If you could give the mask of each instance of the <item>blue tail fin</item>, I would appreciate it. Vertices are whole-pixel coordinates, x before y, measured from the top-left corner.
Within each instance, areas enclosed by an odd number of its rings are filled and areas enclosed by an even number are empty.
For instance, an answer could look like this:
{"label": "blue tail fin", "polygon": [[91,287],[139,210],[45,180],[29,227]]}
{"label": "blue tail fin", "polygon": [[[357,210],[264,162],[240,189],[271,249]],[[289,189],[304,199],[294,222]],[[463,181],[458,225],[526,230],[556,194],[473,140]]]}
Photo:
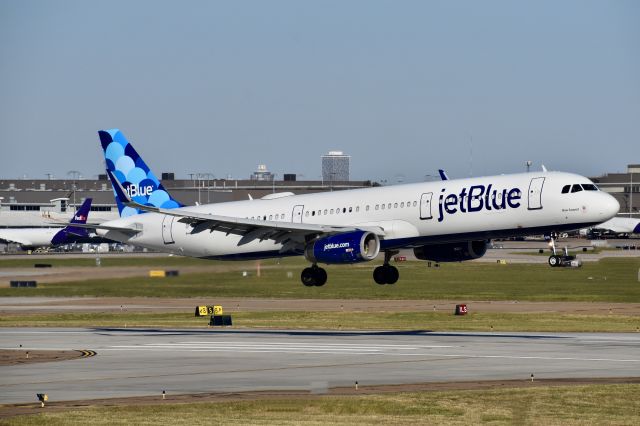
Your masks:
{"label": "blue tail fin", "polygon": [[[56,233],[52,239],[52,244],[56,245],[69,243],[79,238],[85,238],[89,236],[87,229],[69,225]],[[87,198],[76,212],[70,223],[86,224],[92,202],[92,198]]]}
{"label": "blue tail fin", "polygon": [[[134,148],[126,139],[122,132],[116,129],[98,131],[105,158],[107,173],[112,180],[116,179],[132,201],[141,204],[168,209],[184,206],[168,193]],[[144,213],[144,211],[126,206],[116,190],[117,182],[112,182],[115,197],[121,217]]]}

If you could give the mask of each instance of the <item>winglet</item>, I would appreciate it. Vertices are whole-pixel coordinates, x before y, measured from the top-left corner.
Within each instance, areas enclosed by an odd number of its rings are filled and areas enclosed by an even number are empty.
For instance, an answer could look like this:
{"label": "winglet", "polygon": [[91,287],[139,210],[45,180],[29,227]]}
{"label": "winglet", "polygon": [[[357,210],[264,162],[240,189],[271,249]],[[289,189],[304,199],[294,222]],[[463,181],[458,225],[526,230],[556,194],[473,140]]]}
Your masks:
{"label": "winglet", "polygon": [[449,179],[446,173],[443,169],[439,169],[438,171],[442,181],[450,180]]}

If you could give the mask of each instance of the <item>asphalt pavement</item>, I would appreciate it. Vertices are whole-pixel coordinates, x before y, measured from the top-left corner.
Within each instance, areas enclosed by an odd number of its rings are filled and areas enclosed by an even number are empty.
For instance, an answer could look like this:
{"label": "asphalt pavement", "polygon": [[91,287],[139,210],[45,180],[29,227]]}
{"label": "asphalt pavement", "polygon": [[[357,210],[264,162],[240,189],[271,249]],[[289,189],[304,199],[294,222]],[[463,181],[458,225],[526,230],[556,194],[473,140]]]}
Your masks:
{"label": "asphalt pavement", "polygon": [[71,349],[96,351],[96,356],[65,361],[0,367],[0,403],[34,402],[36,393],[47,393],[52,401],[74,400],[134,396],[160,395],[163,390],[170,394],[264,390],[312,390],[317,392],[330,387],[361,385],[484,380],[529,379],[532,373],[535,378],[588,378],[637,376],[640,369],[640,334],[589,333],[581,334],[549,333],[463,333],[416,331],[373,331],[361,332],[211,329],[95,329],[0,328],[0,349],[9,349]]}

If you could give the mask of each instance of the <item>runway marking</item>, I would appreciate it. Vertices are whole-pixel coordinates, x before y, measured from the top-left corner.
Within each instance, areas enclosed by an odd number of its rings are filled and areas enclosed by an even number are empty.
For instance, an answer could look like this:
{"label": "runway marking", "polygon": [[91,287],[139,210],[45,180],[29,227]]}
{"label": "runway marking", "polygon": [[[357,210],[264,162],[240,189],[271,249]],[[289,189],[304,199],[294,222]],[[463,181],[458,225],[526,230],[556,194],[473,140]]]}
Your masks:
{"label": "runway marking", "polygon": [[[447,348],[458,347],[451,345],[419,345],[389,344],[379,344],[369,345],[353,343],[308,343],[311,345],[334,346],[364,346],[369,347],[373,346],[378,347],[412,347],[410,348],[421,347]],[[175,343],[169,343],[172,344],[240,344],[251,345],[245,341],[187,341],[189,342]],[[260,344],[271,345],[289,345],[294,346],[302,343],[290,342],[260,342]]]}
{"label": "runway marking", "polygon": [[82,358],[86,358],[95,356],[96,354],[97,356],[97,352],[92,350],[75,350],[82,353]]}
{"label": "runway marking", "polygon": [[[231,344],[227,342],[203,343],[150,343],[142,345],[111,345],[108,350],[116,350],[160,352],[170,350],[188,352],[231,352],[236,354],[249,353],[275,353],[298,354],[356,355],[441,357],[448,358],[501,359],[593,362],[618,362],[627,363],[640,362],[640,359],[600,358],[580,357],[564,357],[521,355],[497,355],[459,354],[425,352],[424,349],[436,348],[441,350],[442,346],[433,346],[387,345],[383,348],[376,345],[324,344],[262,343],[245,343],[239,342]],[[416,352],[405,352],[412,349]]]}

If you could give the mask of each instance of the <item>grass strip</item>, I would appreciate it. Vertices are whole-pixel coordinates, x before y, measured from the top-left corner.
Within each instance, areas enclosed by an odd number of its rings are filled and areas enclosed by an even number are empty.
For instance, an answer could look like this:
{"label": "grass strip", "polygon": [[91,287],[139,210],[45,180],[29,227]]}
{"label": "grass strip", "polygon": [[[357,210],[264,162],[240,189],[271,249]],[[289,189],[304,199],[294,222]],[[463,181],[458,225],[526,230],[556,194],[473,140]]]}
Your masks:
{"label": "grass strip", "polygon": [[310,425],[343,424],[349,425],[410,424],[434,424],[461,425],[487,423],[499,425],[510,424],[554,424],[571,425],[594,424],[621,425],[640,424],[640,398],[632,397],[640,392],[640,385],[634,384],[597,385],[453,391],[419,392],[349,396],[326,396],[289,399],[275,399],[174,404],[169,401],[161,404],[145,406],[90,407],[81,409],[46,413],[5,419],[6,425],[97,425],[162,424],[191,425],[210,424],[243,425],[249,424]]}
{"label": "grass strip", "polygon": [[260,277],[256,272],[254,263],[244,264],[245,268],[229,271],[183,274],[177,277],[157,278],[142,277],[95,280],[90,278],[94,268],[87,268],[85,281],[54,283],[38,283],[38,288],[0,288],[0,297],[13,296],[52,296],[65,297],[82,296],[105,297],[240,297],[348,299],[356,298],[417,300],[424,299],[516,300],[547,301],[640,302],[640,284],[638,280],[640,258],[609,258],[596,262],[588,262],[581,268],[551,268],[545,264],[500,264],[472,262],[443,264],[438,268],[426,266],[426,262],[409,261],[398,264],[401,280],[395,285],[376,285],[370,276],[375,264],[327,266],[329,280],[324,287],[303,287],[299,281],[299,272],[307,263],[298,259],[288,259],[281,261],[263,261]]}
{"label": "grass strip", "polygon": [[[437,312],[297,312],[226,312],[232,315],[235,328],[313,329],[318,330],[408,330],[442,331],[577,332],[640,332],[640,318],[635,316],[615,315],[587,315],[544,313],[472,313],[465,316],[456,316],[451,313]],[[209,317],[194,317],[192,313],[131,313],[124,312],[59,313],[22,315],[0,315],[0,327],[85,327],[192,328],[208,328]]]}

